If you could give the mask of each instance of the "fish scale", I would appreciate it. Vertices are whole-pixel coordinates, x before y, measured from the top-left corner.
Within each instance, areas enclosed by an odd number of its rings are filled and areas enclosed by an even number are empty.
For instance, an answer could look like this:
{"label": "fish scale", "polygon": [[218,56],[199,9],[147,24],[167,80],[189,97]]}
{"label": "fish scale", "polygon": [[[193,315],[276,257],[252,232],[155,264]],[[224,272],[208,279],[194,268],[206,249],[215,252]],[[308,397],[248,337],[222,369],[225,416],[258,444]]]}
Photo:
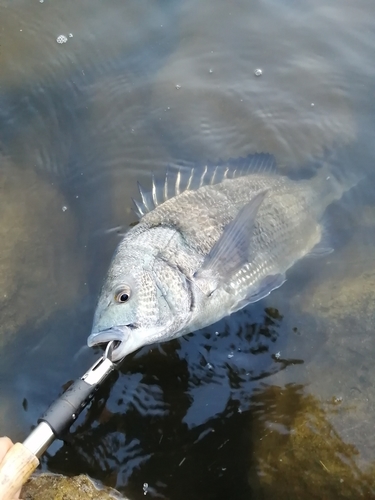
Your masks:
{"label": "fish scale", "polygon": [[[192,170],[186,183],[180,170],[175,176],[169,172],[160,188],[154,182],[150,194],[140,188],[142,201],[136,204],[141,217],[138,225],[128,230],[115,253],[97,305],[92,332],[88,341],[89,345],[116,340],[122,343],[114,350],[114,359],[119,359],[146,344],[168,340],[211,324],[247,305],[262,299],[284,283],[286,273],[299,259],[314,251],[321,254],[330,250],[324,248],[322,218],[325,208],[356,183],[340,181],[330,173],[327,167],[321,168],[313,178],[306,180],[293,180],[270,168],[267,154],[254,158],[255,170],[248,165],[238,170],[216,166],[210,177],[207,165],[201,173]],[[122,289],[131,291],[125,304],[118,301]]]}

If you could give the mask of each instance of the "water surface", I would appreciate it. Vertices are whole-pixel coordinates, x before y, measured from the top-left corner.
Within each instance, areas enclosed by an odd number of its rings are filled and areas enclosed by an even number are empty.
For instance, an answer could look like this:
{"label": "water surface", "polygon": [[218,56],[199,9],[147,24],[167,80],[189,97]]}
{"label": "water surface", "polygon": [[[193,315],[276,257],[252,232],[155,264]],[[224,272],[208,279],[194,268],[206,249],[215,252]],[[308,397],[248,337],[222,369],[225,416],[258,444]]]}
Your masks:
{"label": "water surface", "polygon": [[[375,41],[373,6],[370,0],[275,2],[271,0],[245,1],[106,1],[0,1],[0,143],[1,195],[0,304],[2,315],[0,331],[0,433],[22,441],[45,409],[62,391],[68,381],[80,376],[101,353],[85,348],[99,289],[120,235],[136,218],[131,209],[131,197],[137,194],[136,180],[148,185],[152,173],[161,176],[168,165],[203,165],[208,162],[237,161],[256,152],[272,152],[283,171],[297,178],[326,163],[342,173],[358,174],[359,185],[327,210],[327,234],[336,252],[320,259],[305,259],[292,269],[284,286],[263,300],[208,328],[167,344],[145,347],[124,361],[118,373],[112,375],[74,427],[70,444],[54,443],[42,461],[42,469],[72,475],[85,472],[135,499],[149,497],[175,499],[371,498],[374,494],[374,381],[375,217],[374,131],[375,125],[373,48]],[[56,42],[64,34],[66,43]]]}

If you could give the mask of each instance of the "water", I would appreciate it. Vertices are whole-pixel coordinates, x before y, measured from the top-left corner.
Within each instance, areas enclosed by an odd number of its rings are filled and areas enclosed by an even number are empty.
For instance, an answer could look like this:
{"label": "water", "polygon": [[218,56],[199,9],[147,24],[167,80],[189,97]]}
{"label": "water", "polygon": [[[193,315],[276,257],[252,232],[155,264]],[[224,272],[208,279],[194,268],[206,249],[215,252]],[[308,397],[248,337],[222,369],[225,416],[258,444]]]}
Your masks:
{"label": "water", "polygon": [[[307,259],[297,264],[282,287],[263,300],[205,330],[170,343],[144,348],[129,357],[104,385],[74,427],[70,444],[55,443],[42,460],[42,469],[71,475],[85,472],[135,499],[149,497],[175,499],[371,498],[374,494],[374,332],[375,274],[373,247],[375,240],[374,174],[375,126],[373,46],[375,42],[373,7],[371,0],[276,2],[270,0],[248,1],[119,1],[11,2],[0,0],[0,169],[1,211],[0,286],[0,433],[22,441],[43,412],[70,381],[85,372],[101,352],[83,347],[91,326],[96,297],[120,233],[136,220],[131,208],[137,180],[147,185],[153,172],[162,175],[167,165],[192,165],[244,157],[257,151],[272,152],[284,170],[296,177],[307,175],[315,165],[328,161],[345,171],[356,171],[365,179],[327,212],[327,230],[337,251],[321,259]],[[67,43],[56,43],[62,34]]]}

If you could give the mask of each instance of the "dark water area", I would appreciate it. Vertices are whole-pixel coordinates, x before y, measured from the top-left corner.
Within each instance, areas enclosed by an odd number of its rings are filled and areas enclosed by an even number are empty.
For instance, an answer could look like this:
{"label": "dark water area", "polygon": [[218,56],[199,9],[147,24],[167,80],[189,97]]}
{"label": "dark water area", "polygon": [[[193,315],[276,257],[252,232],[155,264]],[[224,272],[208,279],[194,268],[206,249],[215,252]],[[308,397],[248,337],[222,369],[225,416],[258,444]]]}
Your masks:
{"label": "dark water area", "polygon": [[136,219],[130,198],[137,197],[137,181],[149,187],[152,174],[162,177],[167,167],[200,165],[226,161],[237,162],[259,151],[273,154],[281,171],[295,178],[305,177],[325,163],[341,175],[357,175],[360,183],[326,211],[327,237],[336,251],[329,256],[301,260],[289,271],[287,282],[267,298],[199,332],[165,344],[145,347],[125,359],[118,371],[109,378],[73,427],[68,443],[54,442],[42,460],[41,469],[71,475],[86,473],[121,491],[128,498],[203,499],[375,498],[375,398],[374,381],[375,323],[375,197],[374,10],[371,0],[317,1],[167,1],[11,1],[0,0],[0,311],[0,433],[22,441],[51,402],[101,355],[100,349],[85,348],[100,287],[120,236]]}

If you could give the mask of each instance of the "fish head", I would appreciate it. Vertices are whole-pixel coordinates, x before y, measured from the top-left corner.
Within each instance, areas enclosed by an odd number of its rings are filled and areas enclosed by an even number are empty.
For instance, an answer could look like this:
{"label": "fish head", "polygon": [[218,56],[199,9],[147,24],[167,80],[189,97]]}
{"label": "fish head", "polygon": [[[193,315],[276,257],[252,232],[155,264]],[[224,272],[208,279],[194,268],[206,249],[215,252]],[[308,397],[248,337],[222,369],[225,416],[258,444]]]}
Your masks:
{"label": "fish head", "polygon": [[186,321],[191,304],[188,287],[183,275],[164,261],[143,248],[134,252],[126,248],[124,253],[120,247],[113,260],[99,298],[94,317],[92,331],[88,339],[89,347],[114,340],[120,342],[113,351],[112,360],[117,361],[146,344],[168,340],[177,336],[178,332]]}

